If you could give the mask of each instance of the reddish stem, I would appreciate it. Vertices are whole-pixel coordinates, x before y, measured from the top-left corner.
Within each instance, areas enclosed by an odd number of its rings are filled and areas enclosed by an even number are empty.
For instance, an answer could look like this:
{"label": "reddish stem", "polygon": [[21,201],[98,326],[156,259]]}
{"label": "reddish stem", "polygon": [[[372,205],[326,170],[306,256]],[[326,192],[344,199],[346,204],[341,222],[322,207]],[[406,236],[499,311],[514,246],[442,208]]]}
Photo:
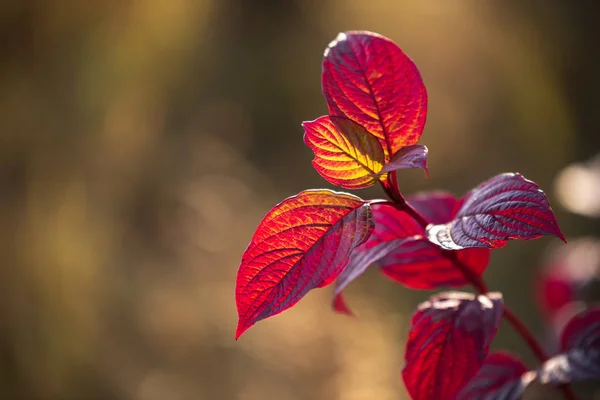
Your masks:
{"label": "reddish stem", "polygon": [[[395,171],[388,174],[388,180],[382,185],[385,191],[398,209],[407,213],[424,228],[429,224],[425,218],[405,200],[398,188]],[[541,363],[545,362],[549,358],[535,337],[516,315],[515,315],[507,305],[504,306],[503,316],[513,327],[528,345],[533,353]],[[456,267],[461,270],[465,277],[480,294],[485,294],[489,292],[487,285],[480,276],[475,273],[459,260],[455,251],[442,250],[443,256],[451,260]],[[570,386],[566,384],[559,386],[567,400],[577,400]]]}
{"label": "reddish stem", "polygon": [[504,311],[504,316],[506,320],[510,322],[515,329],[523,338],[527,343],[532,351],[539,360],[543,362],[549,358],[545,352],[534,338],[531,333],[528,329],[520,320],[509,308],[505,306]]}

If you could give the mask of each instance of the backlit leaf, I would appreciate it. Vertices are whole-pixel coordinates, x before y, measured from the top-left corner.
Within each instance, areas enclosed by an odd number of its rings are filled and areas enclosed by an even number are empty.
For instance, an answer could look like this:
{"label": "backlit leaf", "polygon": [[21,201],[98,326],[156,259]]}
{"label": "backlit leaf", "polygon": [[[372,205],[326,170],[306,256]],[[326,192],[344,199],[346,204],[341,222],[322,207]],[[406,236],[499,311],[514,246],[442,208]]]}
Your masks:
{"label": "backlit leaf", "polygon": [[425,170],[426,175],[428,174],[427,161],[428,150],[426,146],[422,145],[412,145],[401,148],[390,160],[390,161],[383,166],[382,172],[389,172],[400,169],[415,168],[421,168]]}
{"label": "backlit leaf", "polygon": [[446,224],[428,226],[427,235],[430,240],[445,249],[454,250],[477,247],[482,248],[492,248],[503,247],[508,240],[519,239],[526,240],[538,238],[544,235],[554,235],[564,240],[564,236],[561,232],[546,196],[536,183],[525,179],[521,174],[507,173],[494,177],[480,185],[465,196],[465,200],[453,220]]}
{"label": "backlit leaf", "polygon": [[405,355],[405,365],[402,374],[406,388],[413,400],[452,400],[478,371],[488,353],[490,344],[496,333],[503,311],[503,303],[501,293],[490,293],[486,296],[457,292],[448,292],[433,297],[428,301],[420,305],[417,312],[413,315]]}
{"label": "backlit leaf", "polygon": [[522,361],[511,355],[499,352],[489,355],[477,373],[459,393],[457,400],[516,400],[520,399],[526,387],[535,377],[535,373],[531,372],[529,374],[527,368]]}
{"label": "backlit leaf", "polygon": [[558,385],[575,381],[582,381],[600,379],[600,307],[595,307],[584,311],[572,318],[564,329],[561,338],[561,348],[563,353],[553,357],[545,362],[538,372],[540,382]]}
{"label": "backlit leaf", "polygon": [[321,176],[331,183],[349,189],[367,188],[379,180],[387,177],[386,173],[379,177],[374,176],[382,171],[384,160],[384,154],[380,143],[377,138],[368,132],[360,125],[344,117],[335,117],[323,116],[314,121],[302,123],[304,130],[304,142],[313,150],[315,157],[312,163],[314,167]]}
{"label": "backlit leaf", "polygon": [[387,159],[403,148],[417,143],[423,131],[427,110],[427,93],[420,74],[412,60],[392,41],[380,35],[364,31],[339,33],[335,40],[330,43],[324,54],[322,70],[322,90],[328,105],[330,115],[347,117],[360,124],[381,141]]}
{"label": "backlit leaf", "polygon": [[[389,278],[411,288],[426,290],[447,287],[459,287],[468,283],[462,272],[455,264],[460,263],[477,275],[482,275],[489,263],[491,253],[489,249],[467,249],[453,252],[456,257],[446,257],[443,250],[431,243],[425,236],[425,230],[421,230],[422,238],[406,243],[388,256],[379,263],[380,271]],[[408,198],[409,204],[419,212],[429,223],[444,223],[452,220],[461,202],[448,193],[435,191],[435,192],[417,194]]]}
{"label": "backlit leaf", "polygon": [[373,219],[370,205],[353,195],[325,190],[307,190],[285,200],[274,207],[263,219],[243,256],[236,283],[236,301],[239,318],[236,334],[236,339],[256,322],[286,310],[295,304],[311,289],[328,285],[337,278],[346,265],[353,249],[368,239],[373,228]]}
{"label": "backlit leaf", "polygon": [[[468,283],[460,269],[454,264],[458,262],[478,275],[482,274],[489,263],[490,257],[490,249],[467,249],[454,252],[455,257],[446,257],[443,250],[425,238],[425,231],[411,216],[388,203],[373,203],[372,207],[375,224],[373,233],[367,242],[355,249],[346,268],[336,281],[334,291],[334,303],[348,284],[360,276],[371,265],[375,265],[387,277],[410,288],[425,290],[447,287],[459,287]],[[459,202],[448,193],[440,192],[422,193],[408,198],[408,202],[431,223],[443,223],[451,220]]]}
{"label": "backlit leaf", "polygon": [[380,271],[387,277],[412,289],[428,290],[446,287],[450,288],[463,286],[468,283],[462,272],[456,267],[455,263],[459,262],[464,266],[479,275],[484,272],[489,263],[490,257],[490,249],[465,249],[456,253],[457,261],[443,256],[443,250],[424,239],[420,239],[406,243],[379,263]]}

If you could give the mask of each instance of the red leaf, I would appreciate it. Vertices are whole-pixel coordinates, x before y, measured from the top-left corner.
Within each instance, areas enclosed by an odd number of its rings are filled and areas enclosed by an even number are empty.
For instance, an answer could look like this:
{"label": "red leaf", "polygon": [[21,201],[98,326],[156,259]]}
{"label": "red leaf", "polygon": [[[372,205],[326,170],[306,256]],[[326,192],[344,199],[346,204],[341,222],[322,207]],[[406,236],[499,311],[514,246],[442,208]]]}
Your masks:
{"label": "red leaf", "polygon": [[355,189],[364,188],[372,185],[380,179],[385,179],[388,175],[384,172],[381,177],[376,176],[382,170],[385,159],[383,150],[377,138],[365,130],[362,126],[347,118],[323,116],[314,121],[306,122],[302,124],[305,132],[303,141],[315,152],[315,157],[312,163],[317,172],[330,183],[349,189]]}
{"label": "red leaf", "polygon": [[429,226],[427,230],[428,239],[445,249],[454,250],[477,247],[482,248],[494,248],[503,247],[508,240],[517,239],[527,240],[538,238],[544,235],[554,235],[564,240],[564,236],[561,232],[546,196],[535,183],[526,179],[521,174],[507,173],[494,177],[475,188],[466,196],[463,204],[453,220],[446,224]]}
{"label": "red leaf", "polygon": [[381,172],[385,173],[400,169],[415,168],[421,168],[425,170],[426,177],[428,174],[427,162],[428,148],[423,145],[411,145],[402,148],[391,158],[389,162],[384,165]]}
{"label": "red leaf", "polygon": [[527,373],[527,368],[521,360],[511,355],[505,353],[497,352],[488,356],[477,373],[461,391],[456,400],[516,400],[520,399],[526,387],[535,377],[535,372]]}
{"label": "red leaf", "polygon": [[425,124],[427,109],[427,93],[420,74],[412,60],[392,41],[380,35],[369,32],[347,32],[339,34],[335,40],[330,43],[324,54],[322,73],[322,90],[328,105],[330,115],[347,117],[363,126],[381,141],[387,160],[403,147],[416,144],[421,136]]}
{"label": "red leaf", "polygon": [[[468,282],[461,271],[455,266],[454,262],[443,256],[440,249],[425,239],[421,239],[406,243],[388,256],[379,263],[381,272],[389,278],[410,288],[424,290],[435,289],[445,287],[458,287],[466,285]],[[490,259],[490,249],[466,249],[457,252],[458,261],[479,276],[485,271]]]}
{"label": "red leaf", "polygon": [[243,256],[236,283],[236,300],[239,318],[236,334],[236,339],[256,322],[286,310],[295,304],[311,289],[325,286],[335,280],[345,267],[353,249],[368,239],[373,228],[373,219],[370,205],[354,195],[324,190],[304,191],[279,203],[263,219]]}
{"label": "red leaf", "polygon": [[402,374],[407,389],[413,400],[437,400],[454,399],[457,394],[478,371],[488,353],[490,344],[496,333],[503,311],[502,297],[500,293],[490,293],[486,296],[480,295],[476,297],[472,294],[457,292],[448,292],[433,297],[428,301],[421,304],[411,320],[411,329],[407,343],[405,357],[405,365]]}
{"label": "red leaf", "polygon": [[596,307],[584,311],[572,318],[564,329],[561,338],[561,346],[563,353],[555,356],[545,362],[538,372],[540,382],[544,384],[548,383],[558,385],[575,381],[583,381],[600,379],[600,307]]}
{"label": "red leaf", "polygon": [[[444,256],[443,251],[424,238],[426,230],[421,230],[424,239],[407,242],[380,262],[381,272],[388,277],[411,288],[425,290],[446,287],[459,287],[468,283],[463,274],[454,264],[451,260]],[[420,193],[408,198],[408,202],[431,223],[444,223],[449,221],[453,218],[459,203],[452,195],[443,192]],[[478,275],[482,274],[489,263],[491,253],[489,249],[468,249],[457,251],[456,255],[459,262]]]}
{"label": "red leaf", "polygon": [[[462,273],[449,258],[444,257],[443,250],[426,239],[424,229],[406,213],[387,203],[373,203],[372,207],[375,223],[375,229],[367,242],[354,250],[347,266],[337,280],[334,291],[334,302],[346,286],[363,274],[371,264],[377,265],[383,274],[393,280],[411,288],[425,290],[446,287],[459,287],[468,283]],[[451,220],[458,201],[450,195],[442,192],[433,192],[420,194],[408,199],[409,203],[433,224]],[[478,275],[482,274],[489,263],[490,249],[467,249],[456,252],[458,261]]]}

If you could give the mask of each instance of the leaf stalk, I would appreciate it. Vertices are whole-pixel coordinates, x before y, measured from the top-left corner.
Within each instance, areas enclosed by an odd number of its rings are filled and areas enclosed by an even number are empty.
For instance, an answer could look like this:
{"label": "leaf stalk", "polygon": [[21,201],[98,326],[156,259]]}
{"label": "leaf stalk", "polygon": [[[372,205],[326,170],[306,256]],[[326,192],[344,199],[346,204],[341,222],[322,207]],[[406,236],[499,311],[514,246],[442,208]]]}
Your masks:
{"label": "leaf stalk", "polygon": [[[388,179],[382,185],[384,190],[396,208],[407,213],[425,229],[429,224],[425,218],[413,207],[405,200],[400,191],[397,182],[396,171],[389,172]],[[514,329],[528,345],[531,351],[542,364],[549,358],[540,343],[526,326],[510,308],[505,304],[504,306],[503,317]],[[479,294],[485,294],[489,292],[487,285],[481,277],[472,271],[459,260],[455,251],[446,250],[442,250],[443,256],[448,259],[462,272],[466,279],[476,290]],[[578,400],[569,384],[565,384],[559,387],[567,400]]]}

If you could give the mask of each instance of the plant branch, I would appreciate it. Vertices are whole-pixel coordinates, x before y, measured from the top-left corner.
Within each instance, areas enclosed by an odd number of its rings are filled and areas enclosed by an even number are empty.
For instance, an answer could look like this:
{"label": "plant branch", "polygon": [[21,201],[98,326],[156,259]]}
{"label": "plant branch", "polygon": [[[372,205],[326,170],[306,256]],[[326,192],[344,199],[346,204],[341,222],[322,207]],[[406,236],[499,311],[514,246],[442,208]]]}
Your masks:
{"label": "plant branch", "polygon": [[528,329],[512,311],[508,307],[504,307],[504,316],[507,320],[528,344],[531,350],[540,361],[542,362],[546,361],[549,357],[534,338],[530,331]]}
{"label": "plant branch", "polygon": [[[398,209],[407,213],[425,229],[429,223],[419,212],[406,201],[400,192],[397,184],[395,170],[388,175],[387,181],[382,185],[385,191],[392,201],[394,206]],[[527,344],[532,352],[542,364],[549,358],[538,341],[528,328],[523,323],[512,311],[509,307],[504,305],[503,318],[512,325],[515,330]],[[451,261],[463,274],[468,282],[481,294],[485,294],[489,292],[488,288],[484,280],[459,260],[455,251],[446,250],[442,250],[443,256]],[[567,400],[577,400],[571,388],[567,383],[559,387]]]}

